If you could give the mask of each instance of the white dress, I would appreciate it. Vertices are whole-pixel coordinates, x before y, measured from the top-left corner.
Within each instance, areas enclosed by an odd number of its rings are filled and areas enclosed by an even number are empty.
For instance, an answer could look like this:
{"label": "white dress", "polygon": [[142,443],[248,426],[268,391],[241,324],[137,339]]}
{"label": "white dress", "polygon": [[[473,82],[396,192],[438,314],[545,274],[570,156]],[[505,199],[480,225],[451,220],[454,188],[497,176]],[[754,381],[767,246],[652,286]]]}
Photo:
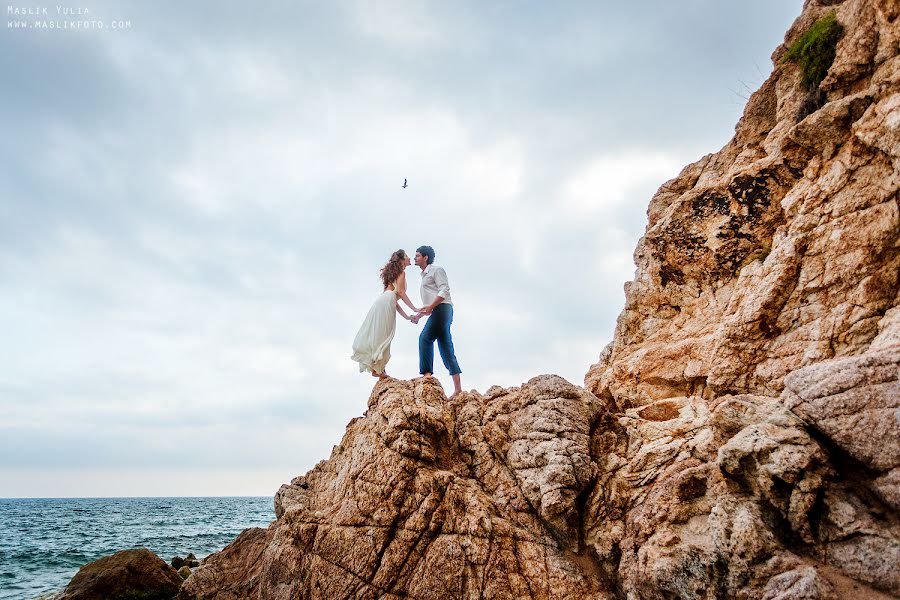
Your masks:
{"label": "white dress", "polygon": [[385,290],[374,302],[354,339],[352,359],[359,363],[360,372],[371,371],[382,374],[390,357],[390,345],[396,331],[396,306],[398,295],[396,290]]}

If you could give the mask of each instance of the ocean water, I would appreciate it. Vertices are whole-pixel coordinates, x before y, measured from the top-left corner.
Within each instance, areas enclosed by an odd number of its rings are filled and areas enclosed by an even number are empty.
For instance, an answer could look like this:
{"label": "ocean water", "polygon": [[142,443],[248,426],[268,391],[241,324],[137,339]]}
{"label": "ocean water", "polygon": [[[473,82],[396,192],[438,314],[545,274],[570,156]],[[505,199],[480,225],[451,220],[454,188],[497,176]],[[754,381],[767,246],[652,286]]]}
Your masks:
{"label": "ocean water", "polygon": [[126,548],[146,547],[168,562],[176,555],[184,556],[192,552],[200,559],[223,548],[247,527],[265,527],[275,517],[272,497],[197,497],[193,498],[100,498],[78,499],[0,499],[0,599],[28,599],[62,590],[83,564]]}

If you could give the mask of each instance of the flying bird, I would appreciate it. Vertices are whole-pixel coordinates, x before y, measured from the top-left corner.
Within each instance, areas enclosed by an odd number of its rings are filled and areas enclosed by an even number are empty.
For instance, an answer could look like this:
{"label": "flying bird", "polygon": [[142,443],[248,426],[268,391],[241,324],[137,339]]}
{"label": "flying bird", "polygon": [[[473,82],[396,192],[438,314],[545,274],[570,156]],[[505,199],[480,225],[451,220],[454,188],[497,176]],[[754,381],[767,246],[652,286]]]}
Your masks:
{"label": "flying bird", "polygon": [[402,188],[404,188],[404,189],[408,187],[407,183],[407,179],[405,177],[404,180]]}

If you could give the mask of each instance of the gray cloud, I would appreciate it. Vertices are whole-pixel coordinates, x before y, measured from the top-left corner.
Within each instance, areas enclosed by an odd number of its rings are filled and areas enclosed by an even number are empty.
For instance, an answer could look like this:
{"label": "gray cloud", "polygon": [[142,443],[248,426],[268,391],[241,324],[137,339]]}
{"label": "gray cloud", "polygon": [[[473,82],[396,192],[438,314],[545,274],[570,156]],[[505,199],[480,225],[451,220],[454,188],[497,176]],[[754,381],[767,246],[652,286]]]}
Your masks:
{"label": "gray cloud", "polygon": [[[392,250],[431,243],[450,274],[457,306],[454,334],[467,388],[517,384],[541,372],[557,372],[577,383],[610,338],[624,298],[621,285],[633,274],[631,252],[645,225],[647,203],[658,186],[685,165],[726,142],[741,111],[743,86],[756,86],[770,69],[769,56],[802,4],[771,1],[750,6],[708,2],[645,5],[397,2],[269,3],[255,9],[239,3],[90,3],[98,18],[130,18],[135,29],[121,32],[5,31],[0,37],[0,66],[5,74],[0,113],[5,135],[0,146],[0,312],[5,318],[0,361],[0,469],[41,471],[118,468],[156,473],[188,464],[193,468],[303,472],[328,454],[349,419],[364,411],[372,381],[348,360],[350,341],[379,288],[377,272]],[[416,328],[399,321],[389,371],[404,378],[417,374]],[[0,495],[29,493],[28,484],[0,483]],[[276,480],[245,493],[269,493]]]}

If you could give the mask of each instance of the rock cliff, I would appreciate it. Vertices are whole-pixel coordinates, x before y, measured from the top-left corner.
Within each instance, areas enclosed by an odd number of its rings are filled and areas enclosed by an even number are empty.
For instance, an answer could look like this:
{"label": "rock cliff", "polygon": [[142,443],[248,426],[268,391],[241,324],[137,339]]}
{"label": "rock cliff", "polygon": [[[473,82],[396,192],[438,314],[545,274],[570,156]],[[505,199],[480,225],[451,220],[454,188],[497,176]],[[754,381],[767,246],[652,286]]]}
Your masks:
{"label": "rock cliff", "polygon": [[[900,598],[900,216],[900,4],[895,0],[810,0],[773,55],[775,71],[749,101],[731,142],[664,184],[650,202],[646,232],[635,252],[636,278],[625,285],[626,301],[613,340],[579,386],[545,374],[516,388],[464,393],[449,401],[437,382],[386,380],[375,385],[365,415],[353,420],[329,459],[280,489],[275,499],[276,520],[266,529],[248,530],[223,551],[210,557],[183,585],[179,599],[410,598]],[[841,29],[827,76],[811,85],[797,61],[784,60],[789,50],[832,11]]]}

